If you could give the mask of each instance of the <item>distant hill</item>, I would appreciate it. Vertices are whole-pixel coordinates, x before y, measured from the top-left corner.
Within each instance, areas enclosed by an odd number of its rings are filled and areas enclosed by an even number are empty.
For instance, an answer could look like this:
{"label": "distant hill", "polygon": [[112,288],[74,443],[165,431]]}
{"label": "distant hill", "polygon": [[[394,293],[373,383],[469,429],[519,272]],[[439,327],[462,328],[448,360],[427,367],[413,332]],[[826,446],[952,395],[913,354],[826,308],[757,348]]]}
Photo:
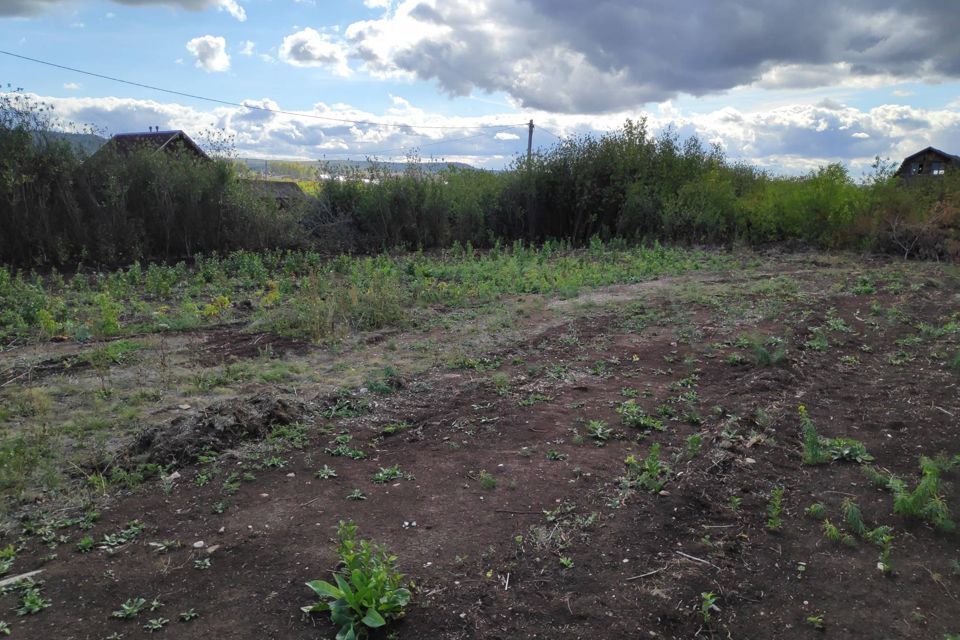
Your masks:
{"label": "distant hill", "polygon": [[64,132],[48,131],[44,135],[53,140],[61,140],[70,143],[74,148],[77,153],[84,157],[88,157],[97,151],[101,146],[107,142],[106,138],[93,134],[68,133]]}
{"label": "distant hill", "polygon": [[[241,158],[237,160],[253,171],[271,177],[285,177],[299,179],[313,179],[322,167],[326,173],[344,173],[369,170],[374,163],[368,161],[352,160],[309,161],[271,160],[248,158]],[[451,167],[463,169],[473,169],[472,165],[456,162],[422,162],[418,164],[421,170],[427,173],[436,173]],[[392,173],[401,173],[406,169],[408,162],[382,162],[377,164],[385,167]]]}

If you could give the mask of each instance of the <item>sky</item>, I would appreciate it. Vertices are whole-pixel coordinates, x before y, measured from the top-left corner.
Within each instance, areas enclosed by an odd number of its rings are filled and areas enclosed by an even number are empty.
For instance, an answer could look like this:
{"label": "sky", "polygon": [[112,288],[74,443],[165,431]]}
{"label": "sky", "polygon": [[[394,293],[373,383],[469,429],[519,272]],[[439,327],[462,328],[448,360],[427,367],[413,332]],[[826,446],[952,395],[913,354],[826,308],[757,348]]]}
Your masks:
{"label": "sky", "polygon": [[467,162],[479,167],[501,168],[526,151],[528,120],[534,120],[534,148],[547,149],[564,138],[613,130],[629,119],[645,119],[653,136],[669,131],[720,146],[729,159],[746,161],[778,173],[801,174],[831,162],[843,162],[855,176],[867,171],[876,156],[898,160],[929,145],[960,154],[960,4],[954,0],[683,0],[18,0],[0,0],[0,50],[92,73],[220,101],[215,102],[133,86],[0,53],[0,82],[51,104],[65,126],[90,125],[107,134],[160,128],[183,129],[193,136],[217,128],[232,138],[240,156],[289,159],[400,158],[413,151],[425,159]]}

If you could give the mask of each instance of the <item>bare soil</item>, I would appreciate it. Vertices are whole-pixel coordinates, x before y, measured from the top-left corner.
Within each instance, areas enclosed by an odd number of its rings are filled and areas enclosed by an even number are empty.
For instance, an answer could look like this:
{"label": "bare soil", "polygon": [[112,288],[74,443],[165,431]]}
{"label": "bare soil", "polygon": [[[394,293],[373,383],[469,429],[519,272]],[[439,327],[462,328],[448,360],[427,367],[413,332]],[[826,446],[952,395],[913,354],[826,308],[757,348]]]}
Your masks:
{"label": "bare soil", "polygon": [[[876,459],[873,465],[916,484],[920,455],[960,454],[960,374],[947,365],[960,343],[957,333],[911,340],[921,323],[938,328],[960,319],[960,281],[956,270],[934,265],[842,264],[829,260],[821,265],[782,263],[758,277],[680,278],[654,286],[618,287],[527,313],[486,351],[470,353],[473,365],[409,367],[402,390],[377,393],[361,384],[339,398],[330,395],[331,376],[287,394],[282,385],[258,384],[174,418],[163,413],[132,446],[124,463],[176,461],[179,478],[166,485],[156,482],[105,500],[99,521],[86,533],[73,526],[58,530],[69,542],[48,544],[36,536],[24,536],[13,573],[42,568],[43,593],[53,605],[37,615],[16,617],[17,594],[0,595],[0,607],[16,638],[74,640],[148,637],[145,620],[162,616],[171,622],[155,635],[188,639],[333,637],[335,629],[326,619],[300,614],[312,597],[304,582],[328,576],[337,563],[331,540],[339,520],[355,520],[362,535],[388,546],[415,587],[407,617],[373,638],[500,639],[531,638],[937,638],[960,631],[960,577],[950,568],[960,557],[958,534],[937,532],[929,524],[893,514],[891,494],[870,485],[855,462],[802,465],[797,407],[804,404],[822,436],[857,438]],[[204,336],[192,353],[199,365],[258,357],[267,344],[279,360],[330,358],[329,350],[262,334],[237,336],[223,331]],[[830,542],[804,508],[819,501],[842,529],[842,499],[856,500],[869,526],[893,526],[892,575],[877,570],[878,547],[860,539],[853,547]],[[621,489],[627,455],[644,458],[656,442],[672,471],[662,493]],[[434,327],[376,340],[351,356],[379,363],[410,344],[463,334]],[[616,408],[630,397],[653,416],[661,406],[677,410],[663,431],[644,432],[622,425]],[[89,533],[97,541],[139,519],[146,528],[135,540],[112,551],[77,552],[75,542]],[[781,337],[787,356],[776,364],[757,364],[739,336]],[[162,601],[163,607],[129,622],[110,617],[123,601],[138,596]],[[286,450],[265,438],[274,424],[305,424],[306,442]],[[774,532],[766,528],[771,490],[784,487],[783,526]],[[324,452],[341,433],[368,458],[356,461]],[[395,464],[413,477],[379,486],[370,480],[377,469]],[[603,420],[614,432],[607,442],[594,442],[585,431],[590,420]],[[957,472],[945,477],[944,499],[958,514]],[[853,293],[850,288],[865,274],[878,284],[874,293]],[[700,610],[703,592],[716,594],[716,608],[706,622]],[[702,435],[700,453],[684,456],[688,436]],[[830,346],[819,352],[809,344],[821,326]],[[180,547],[158,554],[147,543],[178,540]],[[338,476],[324,481],[313,474],[327,464]],[[180,623],[178,613],[194,608],[201,617]],[[402,422],[409,427],[383,436],[383,427]],[[495,487],[480,483],[481,471],[493,475]],[[194,560],[210,558],[210,569],[195,569]],[[346,500],[354,489],[363,490],[366,500]],[[823,631],[814,628],[810,616],[822,616]]]}

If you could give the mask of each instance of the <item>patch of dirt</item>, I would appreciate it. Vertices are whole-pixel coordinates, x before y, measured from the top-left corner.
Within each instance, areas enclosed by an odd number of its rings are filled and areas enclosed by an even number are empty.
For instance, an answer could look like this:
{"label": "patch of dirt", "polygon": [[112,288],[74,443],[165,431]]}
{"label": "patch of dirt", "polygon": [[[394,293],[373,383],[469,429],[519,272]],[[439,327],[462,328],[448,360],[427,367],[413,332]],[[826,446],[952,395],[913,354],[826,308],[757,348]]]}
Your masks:
{"label": "patch of dirt", "polygon": [[314,347],[310,343],[295,339],[262,332],[250,333],[234,330],[219,330],[205,331],[203,339],[196,347],[195,356],[198,363],[206,367],[211,367],[266,355],[277,358],[292,356],[301,356],[309,352]]}

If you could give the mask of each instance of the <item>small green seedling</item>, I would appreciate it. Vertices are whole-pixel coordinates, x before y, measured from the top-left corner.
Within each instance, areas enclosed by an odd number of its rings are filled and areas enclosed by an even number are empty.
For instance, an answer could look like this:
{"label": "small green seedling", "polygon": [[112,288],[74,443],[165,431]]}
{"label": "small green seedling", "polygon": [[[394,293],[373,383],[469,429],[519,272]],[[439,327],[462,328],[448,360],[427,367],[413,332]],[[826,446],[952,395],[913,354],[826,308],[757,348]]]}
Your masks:
{"label": "small green seedling", "polygon": [[347,499],[353,501],[360,501],[368,499],[366,495],[362,490],[358,489],[354,489],[349,495],[348,493]]}
{"label": "small green seedling", "polygon": [[701,595],[700,612],[704,623],[709,625],[713,619],[713,612],[719,612],[719,609],[716,605],[717,596],[711,592],[703,592]]}
{"label": "small green seedling", "polygon": [[782,487],[777,487],[772,490],[767,507],[767,516],[766,528],[771,531],[778,531],[783,527],[782,516],[783,507],[782,503],[785,489]]}
{"label": "small green seedling", "polygon": [[50,600],[43,597],[41,593],[40,588],[35,586],[24,590],[22,594],[20,607],[17,610],[17,615],[22,616],[36,614],[47,608],[52,604]]}
{"label": "small green seedling", "polygon": [[203,558],[201,559],[196,559],[193,564],[194,568],[198,570],[206,570],[211,568],[212,562],[210,558]]}
{"label": "small green seedling", "polygon": [[817,520],[824,520],[826,517],[826,508],[822,503],[816,502],[805,508],[805,513],[811,517]]}
{"label": "small green seedling", "polygon": [[806,623],[815,629],[821,631],[825,629],[822,615],[811,615],[806,618]]}
{"label": "small green seedling", "polygon": [[169,623],[168,619],[162,617],[158,617],[160,618],[151,619],[146,622],[143,627],[145,630],[152,633],[163,629],[163,627]]}
{"label": "small green seedling", "polygon": [[179,620],[182,622],[189,622],[199,617],[201,615],[192,608],[187,611],[179,613]]}

